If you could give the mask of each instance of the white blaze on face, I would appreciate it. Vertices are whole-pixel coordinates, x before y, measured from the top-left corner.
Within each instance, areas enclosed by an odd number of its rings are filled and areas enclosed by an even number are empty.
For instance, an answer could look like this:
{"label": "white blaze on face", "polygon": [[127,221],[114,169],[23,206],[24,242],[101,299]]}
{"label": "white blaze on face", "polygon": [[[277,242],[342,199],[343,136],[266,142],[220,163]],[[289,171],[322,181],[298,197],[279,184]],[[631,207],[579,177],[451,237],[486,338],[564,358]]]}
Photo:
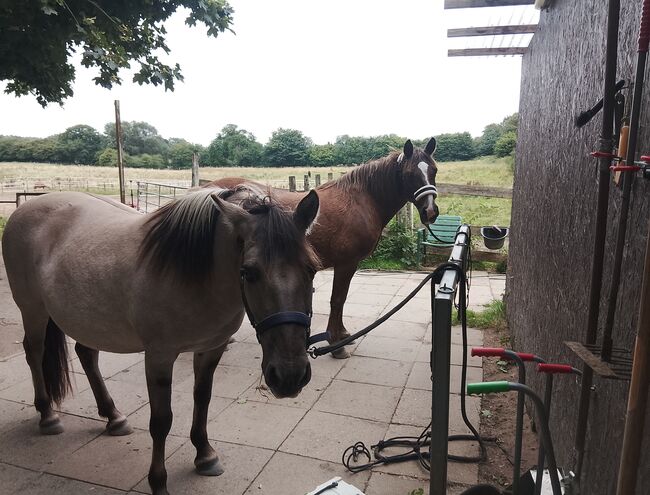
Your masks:
{"label": "white blaze on face", "polygon": [[[422,173],[426,185],[430,185],[430,183],[428,177],[428,169],[429,165],[426,162],[422,161],[418,163],[418,167]],[[427,206],[432,208],[434,199],[433,200],[433,195],[429,194],[427,197]]]}

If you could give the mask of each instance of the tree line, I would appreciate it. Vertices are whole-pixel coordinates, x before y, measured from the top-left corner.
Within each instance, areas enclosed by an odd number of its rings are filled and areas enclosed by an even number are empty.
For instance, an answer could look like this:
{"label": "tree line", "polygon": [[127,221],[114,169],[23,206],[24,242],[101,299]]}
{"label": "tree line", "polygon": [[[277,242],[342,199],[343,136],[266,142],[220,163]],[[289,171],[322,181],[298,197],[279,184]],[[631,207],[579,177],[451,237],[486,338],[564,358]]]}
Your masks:
{"label": "tree line", "polygon": [[[274,131],[266,146],[259,143],[253,134],[233,124],[226,125],[207,148],[180,138],[164,139],[150,123],[135,122],[122,122],[124,161],[126,166],[140,168],[190,168],[194,152],[199,153],[201,166],[221,167],[254,166],[326,166],[358,164],[384,156],[394,149],[400,149],[406,139],[395,134],[370,137],[342,135],[333,143],[318,145],[298,130],[281,128]],[[63,133],[44,138],[30,138],[11,136],[0,136],[0,161],[39,162],[115,166],[117,161],[115,126],[111,123],[107,123],[102,134],[89,125],[77,125],[66,129]],[[438,146],[435,156],[438,161],[456,161],[491,155],[506,156],[514,152],[518,114],[513,114],[499,123],[486,126],[481,136],[475,139],[467,132],[436,135]],[[413,140],[415,145],[423,147],[429,136],[419,140]]]}

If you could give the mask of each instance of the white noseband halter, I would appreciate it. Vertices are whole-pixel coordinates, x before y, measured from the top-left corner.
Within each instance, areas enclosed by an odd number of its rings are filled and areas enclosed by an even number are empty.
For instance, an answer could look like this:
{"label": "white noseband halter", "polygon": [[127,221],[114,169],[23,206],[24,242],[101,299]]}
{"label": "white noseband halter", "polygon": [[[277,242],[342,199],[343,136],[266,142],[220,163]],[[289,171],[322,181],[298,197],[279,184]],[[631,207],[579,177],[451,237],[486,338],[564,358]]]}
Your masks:
{"label": "white noseband halter", "polygon": [[435,199],[438,195],[437,189],[435,185],[428,184],[421,187],[414,192],[414,197],[413,201],[415,202],[424,197],[431,195]]}

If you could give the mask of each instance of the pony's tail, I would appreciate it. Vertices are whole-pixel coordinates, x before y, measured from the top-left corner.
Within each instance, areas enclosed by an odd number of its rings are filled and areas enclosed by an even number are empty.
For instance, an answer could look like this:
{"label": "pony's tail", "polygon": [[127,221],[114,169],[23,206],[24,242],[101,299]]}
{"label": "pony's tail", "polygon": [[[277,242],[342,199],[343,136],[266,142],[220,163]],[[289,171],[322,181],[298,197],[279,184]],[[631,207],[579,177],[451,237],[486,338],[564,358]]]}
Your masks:
{"label": "pony's tail", "polygon": [[65,335],[50,317],[48,321],[45,338],[43,360],[42,365],[46,391],[55,404],[60,405],[67,393],[72,390],[69,373],[68,354],[67,344]]}

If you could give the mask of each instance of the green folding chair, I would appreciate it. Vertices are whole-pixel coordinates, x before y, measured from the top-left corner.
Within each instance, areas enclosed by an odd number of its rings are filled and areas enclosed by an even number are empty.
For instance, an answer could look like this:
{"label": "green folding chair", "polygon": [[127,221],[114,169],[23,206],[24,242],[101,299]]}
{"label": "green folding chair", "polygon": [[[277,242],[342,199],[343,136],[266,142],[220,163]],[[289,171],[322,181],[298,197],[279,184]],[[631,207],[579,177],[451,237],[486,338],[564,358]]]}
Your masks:
{"label": "green folding chair", "polygon": [[429,226],[435,237],[425,228],[422,228],[417,231],[417,252],[416,261],[419,268],[426,255],[426,251],[427,247],[431,247],[435,249],[441,249],[453,247],[458,229],[462,225],[462,220],[460,216],[446,215],[439,215],[435,222]]}

